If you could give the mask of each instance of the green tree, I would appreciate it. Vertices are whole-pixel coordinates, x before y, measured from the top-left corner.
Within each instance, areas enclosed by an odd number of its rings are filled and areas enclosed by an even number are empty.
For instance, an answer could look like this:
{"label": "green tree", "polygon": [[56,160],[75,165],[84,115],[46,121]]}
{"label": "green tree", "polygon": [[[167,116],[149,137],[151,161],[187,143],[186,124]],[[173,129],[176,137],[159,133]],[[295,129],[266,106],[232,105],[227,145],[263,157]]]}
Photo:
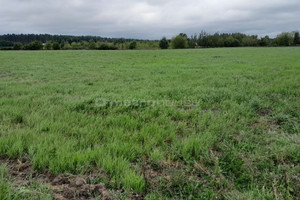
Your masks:
{"label": "green tree", "polygon": [[299,32],[295,32],[294,37],[294,45],[300,44]]}
{"label": "green tree", "polygon": [[182,33],[178,34],[183,37],[184,37],[188,38],[187,35],[188,34]]}
{"label": "green tree", "polygon": [[219,36],[216,42],[216,47],[224,47],[224,39],[223,38]]}
{"label": "green tree", "polygon": [[88,48],[92,50],[96,49],[96,43],[92,40],[90,40],[88,46]]}
{"label": "green tree", "polygon": [[98,48],[100,50],[109,50],[109,47],[107,43],[101,43]]}
{"label": "green tree", "polygon": [[80,44],[81,45],[81,49],[88,49],[89,47],[89,42],[85,41],[81,41]]}
{"label": "green tree", "polygon": [[23,46],[22,43],[16,42],[18,43],[14,43],[13,48],[15,50],[21,50]]}
{"label": "green tree", "polygon": [[267,46],[271,45],[271,38],[270,40],[269,36],[266,36],[262,38],[258,41],[258,44],[261,46]]}
{"label": "green tree", "polygon": [[278,46],[289,46],[291,45],[293,41],[293,37],[292,33],[291,33],[286,32],[282,33],[278,35],[277,36],[275,40],[275,41]]}
{"label": "green tree", "polygon": [[188,46],[188,40],[186,35],[181,33],[182,34],[177,35],[176,37],[172,38],[171,43],[171,47],[174,49],[178,49],[187,48]]}
{"label": "green tree", "polygon": [[47,41],[45,45],[45,49],[47,50],[51,50],[52,48],[52,43],[49,41]]}
{"label": "green tree", "polygon": [[257,39],[253,37],[249,36],[244,36],[242,39],[241,45],[244,46],[256,46],[257,44]]}
{"label": "green tree", "polygon": [[225,39],[224,43],[226,47],[234,47],[235,45],[235,38],[234,40],[233,36],[230,35],[230,36]]}
{"label": "green tree", "polygon": [[159,45],[159,47],[162,49],[168,49],[169,45],[168,40],[167,41],[166,37],[164,37],[160,40]]}
{"label": "green tree", "polygon": [[72,48],[69,42],[64,42],[62,45],[62,49],[67,50],[73,49]]}
{"label": "green tree", "polygon": [[58,42],[54,42],[52,46],[53,46],[53,50],[60,50],[60,44]]}
{"label": "green tree", "polygon": [[13,42],[10,41],[0,40],[0,47],[12,47],[14,45]]}
{"label": "green tree", "polygon": [[76,42],[72,42],[71,44],[71,48],[75,50],[83,49],[82,48],[82,47],[80,43]]}
{"label": "green tree", "polygon": [[197,39],[197,34],[195,34],[191,36],[188,40],[188,44],[189,48],[195,48],[197,46],[197,42],[198,38]]}
{"label": "green tree", "polygon": [[136,49],[137,44],[136,41],[134,41],[129,44],[129,49]]}
{"label": "green tree", "polygon": [[24,47],[25,50],[42,50],[43,48],[43,44],[42,43],[38,41],[33,41],[35,42],[32,42],[28,44],[27,43]]}

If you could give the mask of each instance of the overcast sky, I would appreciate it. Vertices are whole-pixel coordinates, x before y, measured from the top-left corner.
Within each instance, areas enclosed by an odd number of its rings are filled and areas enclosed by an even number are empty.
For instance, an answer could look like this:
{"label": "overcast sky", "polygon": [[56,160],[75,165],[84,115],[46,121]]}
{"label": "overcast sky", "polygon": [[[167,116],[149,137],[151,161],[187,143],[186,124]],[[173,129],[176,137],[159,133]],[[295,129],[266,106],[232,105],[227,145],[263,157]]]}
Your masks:
{"label": "overcast sky", "polygon": [[210,33],[219,32],[242,32],[247,34],[268,35],[272,37],[281,32],[286,31],[300,30],[300,0],[0,0],[0,34],[13,33],[40,33],[82,35],[94,35],[106,37],[121,37],[141,39],[159,39],[163,36],[170,38],[175,35],[182,32],[186,33],[190,35],[204,30]]}

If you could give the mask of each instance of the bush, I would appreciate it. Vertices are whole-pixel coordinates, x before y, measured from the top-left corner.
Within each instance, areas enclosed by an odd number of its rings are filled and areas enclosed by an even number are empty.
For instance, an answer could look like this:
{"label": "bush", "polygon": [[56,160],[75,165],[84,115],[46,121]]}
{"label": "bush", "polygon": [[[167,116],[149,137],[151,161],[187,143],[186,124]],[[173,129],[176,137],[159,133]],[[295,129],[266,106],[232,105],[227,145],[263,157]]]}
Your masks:
{"label": "bush", "polygon": [[289,46],[291,45],[293,41],[293,37],[291,33],[289,33],[285,32],[287,33],[282,33],[280,34],[276,37],[275,42],[278,46]]}
{"label": "bush", "polygon": [[109,50],[109,48],[108,44],[104,43],[102,44],[97,48],[100,50]]}
{"label": "bush", "polygon": [[60,50],[60,44],[58,42],[54,42],[52,46],[53,48],[53,50]]}
{"label": "bush", "polygon": [[136,41],[134,41],[130,43],[129,48],[130,49],[136,49],[137,44]]}
{"label": "bush", "polygon": [[76,42],[72,42],[71,45],[71,49],[76,50],[83,49],[83,48],[80,43]]}
{"label": "bush", "polygon": [[13,49],[16,50],[21,50],[23,45],[21,44],[23,43],[14,43]]}
{"label": "bush", "polygon": [[89,49],[93,50],[96,49],[96,43],[93,41],[89,41],[88,48]]}
{"label": "bush", "polygon": [[294,45],[296,45],[300,44],[299,32],[295,32],[294,39]]}
{"label": "bush", "polygon": [[111,44],[105,43],[101,43],[103,44],[99,44],[101,45],[97,48],[95,49],[102,50],[115,50],[119,49],[115,46]]}
{"label": "bush", "polygon": [[25,50],[39,50],[43,49],[43,44],[42,43],[38,41],[33,41],[35,42],[32,42],[28,44],[27,43],[24,47]]}
{"label": "bush", "polygon": [[64,42],[63,41],[62,46],[61,48],[65,50],[69,50],[72,49],[72,48],[69,42]]}
{"label": "bush", "polygon": [[13,43],[9,41],[5,41],[1,40],[0,43],[0,47],[12,47],[13,45]]}
{"label": "bush", "polygon": [[109,45],[109,50],[117,50],[119,48],[117,46],[113,45]]}
{"label": "bush", "polygon": [[180,49],[187,48],[188,44],[188,40],[186,36],[187,35],[181,34],[179,34],[179,35],[173,38],[172,37],[171,45],[173,49]]}
{"label": "bush", "polygon": [[0,50],[13,50],[13,48],[11,47],[0,47]]}
{"label": "bush", "polygon": [[269,46],[271,43],[271,41],[269,37],[267,36],[266,36],[262,38],[258,41],[258,44],[261,46]]}
{"label": "bush", "polygon": [[239,40],[236,39],[232,36],[230,36],[226,38],[224,42],[225,46],[228,47],[236,47],[240,46],[240,44]]}
{"label": "bush", "polygon": [[167,37],[163,37],[160,41],[159,43],[159,47],[162,49],[168,49],[169,46],[168,41],[166,38]]}
{"label": "bush", "polygon": [[45,49],[47,50],[51,50],[52,48],[52,43],[49,41],[47,41],[45,45]]}

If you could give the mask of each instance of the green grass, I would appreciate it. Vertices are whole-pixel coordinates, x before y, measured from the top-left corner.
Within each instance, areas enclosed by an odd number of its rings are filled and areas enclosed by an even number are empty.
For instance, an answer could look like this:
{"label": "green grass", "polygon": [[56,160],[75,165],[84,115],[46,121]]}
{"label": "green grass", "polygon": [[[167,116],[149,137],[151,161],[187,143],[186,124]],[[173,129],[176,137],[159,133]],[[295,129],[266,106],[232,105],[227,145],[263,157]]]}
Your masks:
{"label": "green grass", "polygon": [[[82,173],[95,167],[105,171],[109,176],[107,187],[113,190],[123,189],[122,199],[130,197],[130,193],[142,195],[148,199],[300,199],[300,165],[300,48],[221,48],[217,49],[133,51],[62,51],[0,52],[0,156],[11,158],[29,157],[35,169],[40,170],[49,169],[55,174],[67,172],[75,174]],[[0,197],[10,195],[11,188],[1,182]],[[155,177],[150,178],[145,169],[150,166],[157,173]]]}

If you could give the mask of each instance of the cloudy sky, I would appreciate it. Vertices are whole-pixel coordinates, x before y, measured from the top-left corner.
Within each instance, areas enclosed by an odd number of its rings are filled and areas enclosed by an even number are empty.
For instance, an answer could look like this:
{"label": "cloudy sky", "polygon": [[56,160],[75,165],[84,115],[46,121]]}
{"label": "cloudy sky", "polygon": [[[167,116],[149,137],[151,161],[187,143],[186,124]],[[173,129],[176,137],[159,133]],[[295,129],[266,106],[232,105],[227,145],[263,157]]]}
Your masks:
{"label": "cloudy sky", "polygon": [[300,0],[0,0],[0,34],[13,33],[41,33],[60,34],[83,35],[95,35],[109,37],[121,37],[141,39],[160,39],[163,35],[169,38],[179,33],[183,32],[189,34],[198,33],[202,30],[212,33],[217,32],[242,32],[247,34],[268,35],[272,37],[281,32],[286,31],[300,30]]}

